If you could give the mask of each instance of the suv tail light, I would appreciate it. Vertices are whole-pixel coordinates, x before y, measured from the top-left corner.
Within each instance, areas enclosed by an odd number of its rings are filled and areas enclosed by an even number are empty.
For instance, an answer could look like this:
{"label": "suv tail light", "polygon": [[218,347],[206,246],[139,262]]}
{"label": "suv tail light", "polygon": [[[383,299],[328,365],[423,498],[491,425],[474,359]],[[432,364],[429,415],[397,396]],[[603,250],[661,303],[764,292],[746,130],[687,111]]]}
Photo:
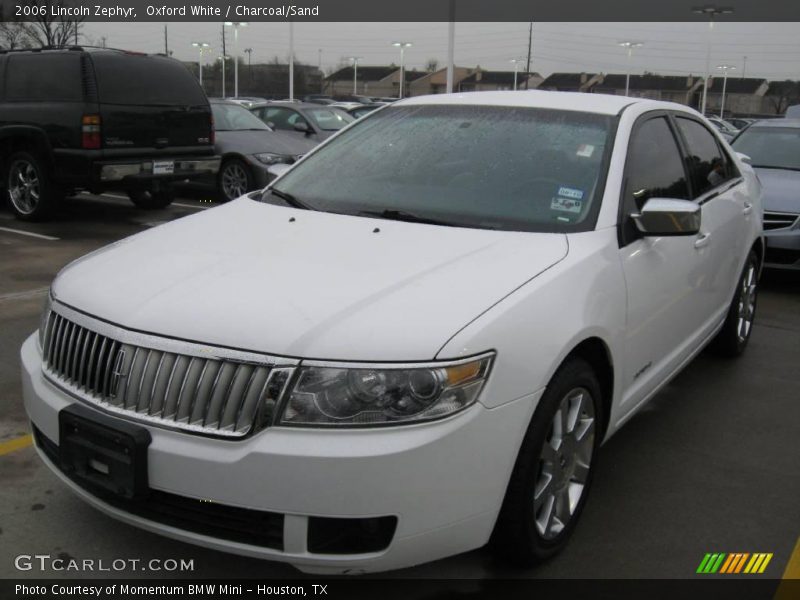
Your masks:
{"label": "suv tail light", "polygon": [[99,115],[84,115],[82,118],[82,126],[81,130],[82,134],[82,140],[81,144],[83,149],[97,149],[101,148],[101,120]]}
{"label": "suv tail light", "polygon": [[214,120],[213,113],[210,113],[210,134],[209,136],[210,144],[213,145],[215,144],[215,125]]}

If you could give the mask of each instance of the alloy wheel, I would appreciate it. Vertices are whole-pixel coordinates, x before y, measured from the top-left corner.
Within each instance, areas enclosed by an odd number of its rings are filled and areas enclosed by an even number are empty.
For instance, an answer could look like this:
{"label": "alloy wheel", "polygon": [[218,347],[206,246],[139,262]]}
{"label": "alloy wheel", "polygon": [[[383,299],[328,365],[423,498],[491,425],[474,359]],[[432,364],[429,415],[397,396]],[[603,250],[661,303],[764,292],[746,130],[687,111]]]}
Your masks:
{"label": "alloy wheel", "polygon": [[594,451],[595,423],[594,401],[586,388],[575,388],[564,396],[553,418],[539,458],[538,472],[534,493],[534,518],[539,535],[546,540],[553,540],[563,531],[576,511],[587,484]]}
{"label": "alloy wheel", "polygon": [[243,166],[237,163],[233,163],[226,166],[222,175],[222,187],[225,197],[230,200],[237,198],[245,194],[248,190],[248,176]]}
{"label": "alloy wheel", "polygon": [[742,279],[739,298],[738,307],[737,333],[740,342],[745,341],[749,335],[755,314],[755,308],[757,288],[756,266],[750,262]]}
{"label": "alloy wheel", "polygon": [[38,171],[34,164],[26,160],[18,159],[11,164],[9,171],[8,188],[10,199],[16,210],[23,214],[27,215],[33,213],[36,209],[40,201],[41,193],[41,183]]}

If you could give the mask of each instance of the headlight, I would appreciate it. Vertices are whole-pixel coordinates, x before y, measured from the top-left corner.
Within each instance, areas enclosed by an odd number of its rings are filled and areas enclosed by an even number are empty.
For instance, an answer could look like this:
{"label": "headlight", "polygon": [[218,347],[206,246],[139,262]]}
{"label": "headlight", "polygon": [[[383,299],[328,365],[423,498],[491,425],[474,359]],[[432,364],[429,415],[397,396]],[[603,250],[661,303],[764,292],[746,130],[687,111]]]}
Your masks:
{"label": "headlight", "polygon": [[48,290],[41,315],[38,333],[38,338],[40,350],[44,349],[45,335],[51,310],[51,300],[50,291]]}
{"label": "headlight", "polygon": [[260,153],[254,155],[257,160],[264,164],[270,165],[285,162],[287,162],[287,157],[278,154],[270,153]]}
{"label": "headlight", "polygon": [[304,366],[300,368],[288,393],[278,423],[282,425],[345,426],[364,426],[414,423],[447,417],[471,405],[476,401],[488,375],[493,356],[489,355],[473,359],[421,366],[407,365],[396,367],[383,365],[372,368],[368,366]]}

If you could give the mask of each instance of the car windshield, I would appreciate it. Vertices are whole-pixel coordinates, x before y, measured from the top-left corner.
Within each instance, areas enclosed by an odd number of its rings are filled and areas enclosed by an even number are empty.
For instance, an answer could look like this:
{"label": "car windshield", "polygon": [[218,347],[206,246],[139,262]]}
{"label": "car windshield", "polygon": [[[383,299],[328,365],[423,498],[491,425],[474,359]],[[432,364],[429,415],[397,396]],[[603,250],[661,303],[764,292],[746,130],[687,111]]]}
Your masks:
{"label": "car windshield", "polygon": [[598,114],[534,108],[455,105],[389,106],[355,125],[348,132],[332,140],[282,177],[277,186],[284,193],[314,209],[349,214],[369,214],[406,220],[423,220],[456,226],[521,231],[583,231],[594,227],[605,177],[605,163],[614,118]]}
{"label": "car windshield", "polygon": [[343,111],[336,108],[321,107],[306,109],[305,111],[308,116],[314,120],[319,129],[327,131],[338,131],[346,126],[354,120],[352,116]]}
{"label": "car windshield", "polygon": [[733,148],[738,152],[748,155],[751,159],[752,165],[756,167],[800,170],[800,127],[760,127],[753,125],[741,133],[733,143]]}
{"label": "car windshield", "polygon": [[213,103],[211,106],[213,114],[215,127],[217,131],[265,130],[270,130],[268,126],[251,112],[242,106],[237,104],[231,104]]}

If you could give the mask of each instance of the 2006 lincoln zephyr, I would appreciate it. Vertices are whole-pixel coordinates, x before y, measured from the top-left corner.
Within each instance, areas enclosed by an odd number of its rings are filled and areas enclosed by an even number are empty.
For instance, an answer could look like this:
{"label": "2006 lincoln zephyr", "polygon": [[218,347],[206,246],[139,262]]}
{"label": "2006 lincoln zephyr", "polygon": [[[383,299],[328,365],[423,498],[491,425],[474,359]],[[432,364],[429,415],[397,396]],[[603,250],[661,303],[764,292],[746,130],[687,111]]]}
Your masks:
{"label": "2006 lincoln zephyr", "polygon": [[25,402],[41,457],[77,495],[115,518],[170,537],[236,553],[284,561],[310,572],[367,572],[399,568],[476,548],[490,542],[510,560],[528,565],[560,551],[572,533],[588,495],[599,446],[708,343],[727,356],[741,353],[749,340],[756,304],[756,287],[763,254],[760,187],[753,171],[694,110],[679,105],[625,97],[545,92],[486,92],[407,99],[373,113],[318,147],[264,190],[126,239],[70,264],[56,279],[39,328],[22,346]]}

